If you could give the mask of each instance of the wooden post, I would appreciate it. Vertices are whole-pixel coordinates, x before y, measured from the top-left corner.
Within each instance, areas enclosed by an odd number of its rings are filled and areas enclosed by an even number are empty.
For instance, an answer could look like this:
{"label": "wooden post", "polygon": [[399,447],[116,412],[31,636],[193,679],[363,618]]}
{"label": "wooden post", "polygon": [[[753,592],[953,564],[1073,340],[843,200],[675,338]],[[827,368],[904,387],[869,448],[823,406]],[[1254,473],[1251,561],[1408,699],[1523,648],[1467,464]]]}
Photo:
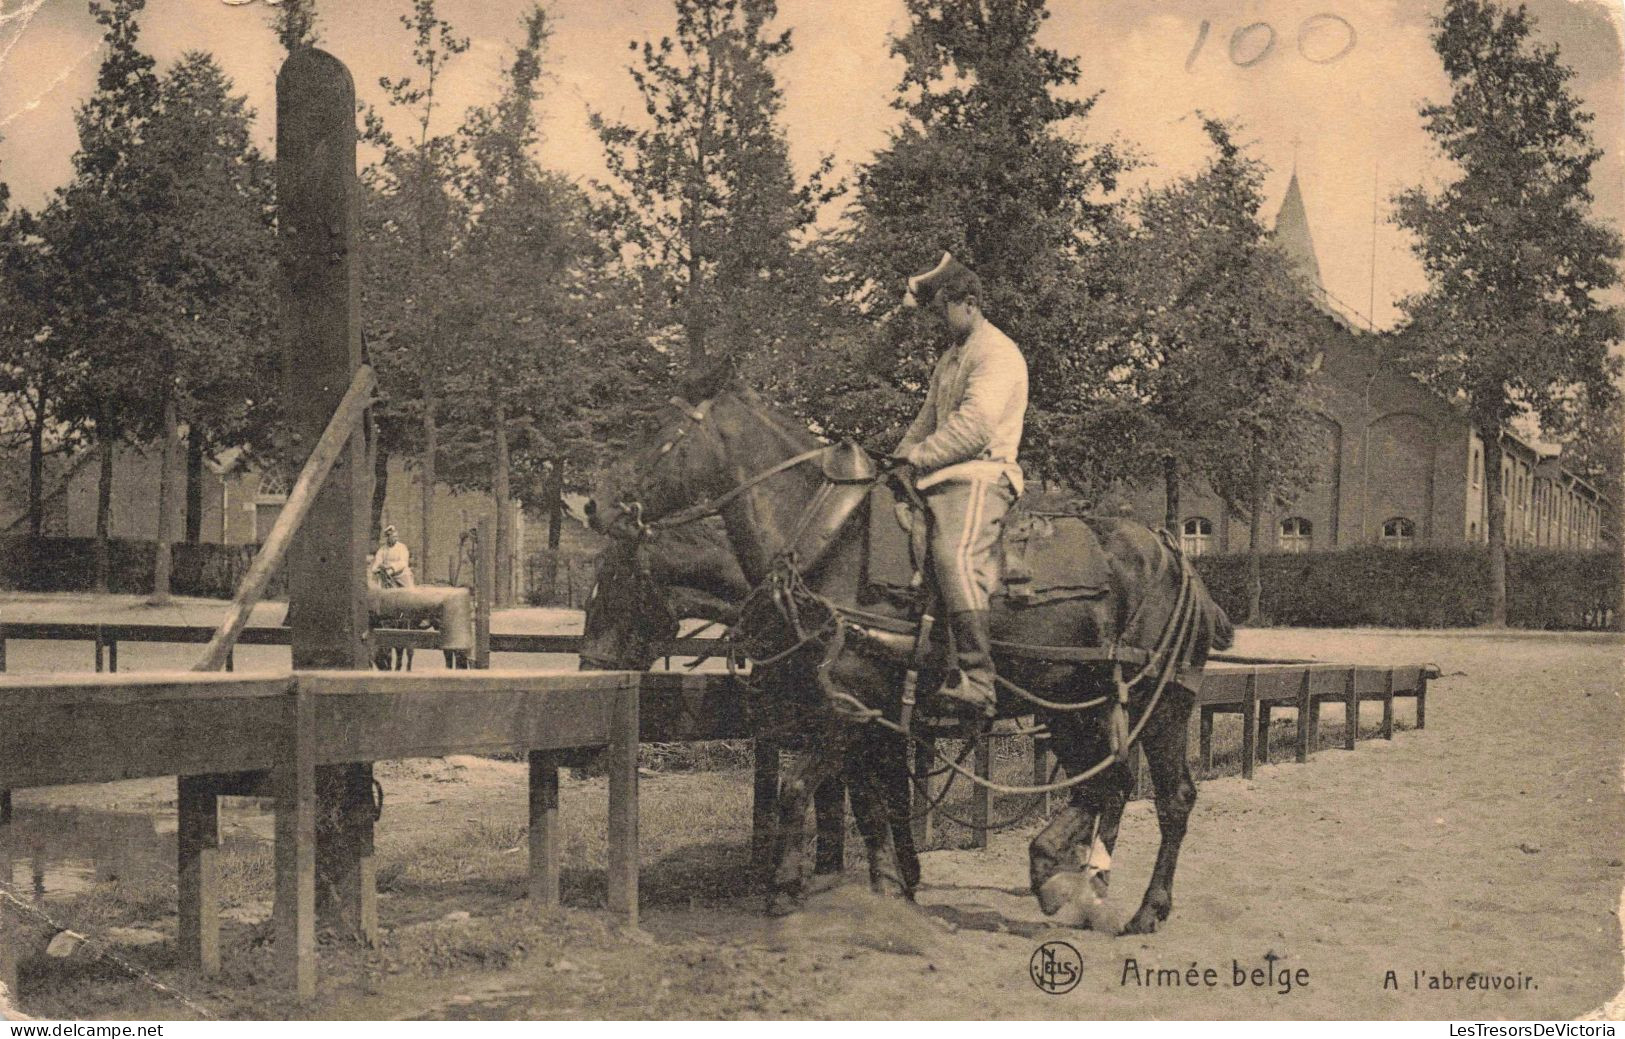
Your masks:
{"label": "wooden post", "polygon": [[912,827],[917,850],[926,851],[934,838],[934,811],[924,811],[925,807],[934,797],[934,781],[928,777],[935,764],[935,739],[930,736],[921,736],[914,745],[913,770],[918,779],[912,784]]}
{"label": "wooden post", "polygon": [[1386,687],[1382,703],[1382,737],[1386,740],[1392,740],[1394,735],[1394,670],[1389,667],[1386,678]]}
{"label": "wooden post", "polygon": [[1315,706],[1311,693],[1311,672],[1306,667],[1302,672],[1297,704],[1296,762],[1307,763],[1310,741],[1310,722],[1312,713],[1319,709]]}
{"label": "wooden post", "polygon": [[1312,753],[1319,750],[1319,726],[1322,700],[1318,696],[1310,695],[1310,711],[1308,729],[1308,748]]}
{"label": "wooden post", "polygon": [[1357,687],[1357,668],[1351,667],[1347,673],[1345,692],[1345,705],[1346,727],[1344,744],[1345,750],[1355,750],[1358,734],[1360,702]]}
{"label": "wooden post", "polygon": [[1215,711],[1213,705],[1203,705],[1200,709],[1199,732],[1199,758],[1201,766],[1204,770],[1211,770],[1213,766],[1213,719]]}
{"label": "wooden post", "polygon": [[95,673],[102,673],[104,669],[104,656],[103,649],[104,645],[101,626],[98,624],[95,629],[93,646],[94,666]]}
{"label": "wooden post", "polygon": [[1271,723],[1272,705],[1269,701],[1260,701],[1258,705],[1258,730],[1257,735],[1258,761],[1266,764],[1270,762],[1269,741],[1269,732]]}
{"label": "wooden post", "polygon": [[1258,719],[1257,674],[1255,669],[1246,676],[1242,709],[1242,726],[1241,769],[1243,778],[1253,778],[1256,763]]}
{"label": "wooden post", "polygon": [[4,625],[0,625],[0,673],[5,673],[7,669],[6,656],[6,638]]}
{"label": "wooden post", "polygon": [[764,876],[773,866],[771,859],[777,812],[777,796],[780,777],[780,749],[778,741],[759,730],[754,740],[753,761],[752,850],[751,856],[752,868]]}
{"label": "wooden post", "polygon": [[536,906],[550,908],[558,906],[560,895],[560,854],[563,835],[558,822],[559,788],[559,760],[555,753],[547,751],[531,751],[528,756],[529,772],[529,830],[528,834],[529,868],[528,896]]}
{"label": "wooden post", "polygon": [[[987,827],[990,819],[991,791],[985,786],[975,784],[973,792],[971,820],[973,824],[972,847],[984,850],[988,845]],[[974,774],[985,780],[990,779],[991,764],[990,739],[986,734],[977,734],[974,746]]]}
{"label": "wooden post", "polygon": [[220,970],[219,928],[219,829],[218,796],[209,776],[182,776],[177,779],[178,949],[182,964],[211,975]]}
{"label": "wooden post", "polygon": [[[360,328],[355,108],[353,80],[341,61],[319,50],[307,48],[294,52],[283,65],[277,79],[277,178],[278,230],[286,295],[283,310],[284,404],[303,474],[337,414],[353,401],[362,355]],[[365,568],[369,547],[372,466],[367,463],[362,422],[355,421],[345,436],[326,478],[316,490],[297,539],[287,547],[293,669],[368,669],[370,664]],[[370,764],[322,768],[319,849],[321,903],[326,924],[341,933],[355,931],[369,939],[372,813]]]}
{"label": "wooden post", "polygon": [[489,669],[491,654],[490,645],[492,597],[495,584],[495,569],[493,525],[489,517],[481,517],[477,524],[476,533],[475,585],[475,644],[471,664],[474,669]]}
{"label": "wooden post", "polygon": [[115,674],[118,670],[118,643],[116,639],[107,639],[108,661],[108,671]]}
{"label": "wooden post", "polygon": [[0,926],[0,1009],[8,1006],[15,1007],[17,999],[20,918],[10,901],[10,882],[13,874],[12,837],[11,830],[12,820],[10,791],[0,791],[0,883]]}
{"label": "wooden post", "polygon": [[[1425,728],[1426,701],[1429,681],[1428,675],[1424,672],[1418,676],[1418,688],[1415,700],[1415,709],[1416,727],[1419,731]],[[3,642],[0,642],[0,651],[3,651]],[[3,663],[3,658],[0,658],[0,663]]]}
{"label": "wooden post", "polygon": [[316,788],[314,759],[316,747],[313,698],[295,684],[289,691],[287,716],[278,765],[272,772],[275,803],[275,898],[273,911],[278,969],[284,982],[301,1001],[315,997]]}
{"label": "wooden post", "polygon": [[638,924],[639,825],[638,798],[639,688],[635,682],[628,688],[616,692],[611,742],[607,753],[609,798],[608,831],[608,906],[611,911],[624,914],[630,927]]}

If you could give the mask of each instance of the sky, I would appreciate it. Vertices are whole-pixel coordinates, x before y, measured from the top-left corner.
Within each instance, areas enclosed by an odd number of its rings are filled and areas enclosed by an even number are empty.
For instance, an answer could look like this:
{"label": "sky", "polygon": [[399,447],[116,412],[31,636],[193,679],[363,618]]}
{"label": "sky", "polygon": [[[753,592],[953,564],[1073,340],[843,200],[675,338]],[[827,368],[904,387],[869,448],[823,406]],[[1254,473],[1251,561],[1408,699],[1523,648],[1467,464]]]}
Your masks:
{"label": "sky", "polygon": [[[1272,169],[1266,187],[1272,215],[1296,167],[1326,288],[1348,311],[1391,327],[1398,298],[1423,286],[1405,234],[1387,223],[1390,195],[1409,184],[1438,185],[1451,175],[1422,130],[1419,106],[1448,98],[1448,84],[1427,36],[1440,0],[1052,0],[1041,42],[1081,61],[1080,93],[1101,93],[1096,111],[1076,132],[1085,141],[1116,140],[1133,146],[1147,163],[1134,186],[1159,183],[1197,170],[1205,156],[1198,112],[1241,121],[1241,140]],[[795,51],[778,67],[792,158],[807,171],[827,152],[847,171],[883,147],[898,115],[888,105],[902,65],[887,54],[888,37],[907,25],[902,0],[780,0],[777,27],[792,29]],[[14,204],[38,206],[68,177],[76,138],[72,113],[93,88],[100,55],[98,29],[83,0],[0,0],[0,179],[10,183]],[[671,0],[550,0],[555,29],[546,62],[543,162],[583,180],[604,175],[601,148],[588,127],[589,111],[636,122],[643,114],[629,75],[630,44],[672,31]],[[1597,118],[1592,130],[1606,155],[1595,169],[1596,214],[1625,232],[1625,75],[1619,0],[1528,0],[1542,40],[1556,44],[1577,75],[1571,87]],[[260,144],[272,150],[275,75],[282,53],[270,28],[267,0],[147,0],[141,43],[164,66],[189,50],[210,50],[257,111]],[[323,46],[351,67],[361,100],[383,106],[379,76],[410,73],[410,39],[399,20],[410,0],[316,0]],[[443,127],[453,126],[466,108],[495,98],[503,65],[518,38],[525,0],[440,0],[439,13],[472,42],[445,74]]]}

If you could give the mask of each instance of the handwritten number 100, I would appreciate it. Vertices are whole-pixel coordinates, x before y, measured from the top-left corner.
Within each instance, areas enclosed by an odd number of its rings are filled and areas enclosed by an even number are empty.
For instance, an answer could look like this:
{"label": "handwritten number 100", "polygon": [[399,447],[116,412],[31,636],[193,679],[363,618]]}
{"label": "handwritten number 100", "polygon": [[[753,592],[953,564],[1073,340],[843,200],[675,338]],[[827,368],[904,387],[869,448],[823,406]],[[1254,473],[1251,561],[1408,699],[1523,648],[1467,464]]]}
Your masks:
{"label": "handwritten number 100", "polygon": [[[1299,54],[1308,61],[1324,65],[1339,61],[1353,49],[1357,42],[1357,32],[1348,20],[1336,14],[1322,13],[1305,18],[1298,26],[1296,45]],[[1231,34],[1228,46],[1228,57],[1234,65],[1244,68],[1254,67],[1264,61],[1273,51],[1277,43],[1277,33],[1271,23],[1260,21],[1238,27]],[[1305,44],[1313,32],[1323,27],[1342,31],[1343,39],[1341,46],[1332,53],[1310,53]],[[1185,63],[1186,72],[1192,69],[1207,40],[1212,24],[1204,19],[1200,24],[1197,38]]]}

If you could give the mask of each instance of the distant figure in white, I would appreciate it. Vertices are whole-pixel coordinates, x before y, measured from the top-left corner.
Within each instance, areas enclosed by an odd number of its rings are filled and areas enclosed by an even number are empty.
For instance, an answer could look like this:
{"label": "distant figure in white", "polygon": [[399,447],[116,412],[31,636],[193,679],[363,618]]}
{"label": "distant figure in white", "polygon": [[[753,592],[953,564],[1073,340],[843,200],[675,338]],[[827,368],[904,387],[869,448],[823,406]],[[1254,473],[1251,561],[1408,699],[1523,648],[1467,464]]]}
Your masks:
{"label": "distant figure in white", "polygon": [[373,558],[370,569],[370,577],[382,587],[415,587],[415,581],[410,564],[410,555],[408,546],[398,540],[395,526],[386,526],[383,531],[383,542]]}

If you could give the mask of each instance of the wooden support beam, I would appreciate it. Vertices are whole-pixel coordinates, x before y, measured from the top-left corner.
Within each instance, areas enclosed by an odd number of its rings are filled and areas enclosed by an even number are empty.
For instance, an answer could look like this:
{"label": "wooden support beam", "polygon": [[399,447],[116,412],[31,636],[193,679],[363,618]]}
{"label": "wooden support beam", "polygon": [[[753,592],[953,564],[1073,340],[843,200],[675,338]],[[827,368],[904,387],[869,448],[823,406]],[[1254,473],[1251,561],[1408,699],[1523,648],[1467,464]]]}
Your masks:
{"label": "wooden support beam", "polygon": [[[988,844],[987,826],[990,818],[991,791],[985,786],[976,785],[972,793],[972,843],[974,848],[985,849]],[[974,750],[975,774],[983,779],[990,779],[991,766],[990,741],[988,736],[979,734],[975,739]]]}
{"label": "wooden support beam", "polygon": [[1347,672],[1345,692],[1345,729],[1344,748],[1351,751],[1356,749],[1358,734],[1360,703],[1358,689],[1358,668],[1350,667]]}
{"label": "wooden support beam", "polygon": [[[325,480],[310,479],[308,512],[286,548],[293,667],[297,670],[371,668],[365,572],[369,552],[372,478],[360,415],[370,394],[362,362],[354,81],[342,62],[320,50],[304,48],[288,56],[277,77],[277,225],[286,293],[282,314],[284,401],[294,449],[303,454],[302,475],[323,446],[335,454]],[[318,889],[325,924],[338,933],[367,936],[370,911],[371,783],[359,764],[323,769],[318,779]]]}
{"label": "wooden support beam", "polygon": [[1394,708],[1395,678],[1394,669],[1388,668],[1386,676],[1386,689],[1382,699],[1382,737],[1386,740],[1392,740],[1394,736]]}
{"label": "wooden support beam", "polygon": [[934,811],[925,811],[925,806],[934,798],[935,782],[929,775],[935,768],[936,762],[934,751],[935,739],[928,735],[922,735],[914,743],[913,770],[918,779],[912,785],[912,826],[916,847],[922,851],[926,850],[935,838]]}
{"label": "wooden support beam", "polygon": [[491,628],[492,600],[495,582],[494,525],[490,517],[481,517],[476,526],[475,593],[475,643],[471,663],[474,669],[489,669],[491,661]]}
{"label": "wooden support beam", "polygon": [[1213,720],[1216,709],[1211,705],[1202,705],[1200,709],[1199,730],[1199,759],[1201,767],[1205,770],[1211,770],[1213,766]]}
{"label": "wooden support beam", "polygon": [[529,820],[528,839],[529,861],[528,895],[535,906],[546,908],[557,907],[560,897],[560,857],[563,834],[558,820],[560,760],[555,752],[533,750],[528,753],[529,775]]}
{"label": "wooden support beam", "polygon": [[1242,728],[1241,769],[1243,778],[1253,778],[1256,763],[1259,707],[1257,689],[1257,673],[1252,673],[1247,676],[1242,706]]}
{"label": "wooden support beam", "polygon": [[608,906],[611,911],[625,915],[628,925],[636,927],[638,921],[639,825],[638,779],[639,689],[633,683],[613,696],[615,705],[611,739],[607,756],[609,797],[608,834]]}
{"label": "wooden support beam", "polygon": [[1418,685],[1415,700],[1415,711],[1416,727],[1419,731],[1425,728],[1426,710],[1426,701],[1428,692],[1429,676],[1425,673],[1418,675]]}
{"label": "wooden support beam", "polygon": [[283,981],[302,1002],[315,997],[315,892],[316,814],[315,763],[316,744],[314,698],[296,684],[286,696],[286,718],[273,779],[275,803],[275,898],[273,911],[278,969]]}
{"label": "wooden support beam", "polygon": [[1301,674],[1297,704],[1296,762],[1307,763],[1310,747],[1310,728],[1312,715],[1318,710],[1312,694],[1311,672],[1306,670]]}
{"label": "wooden support beam", "polygon": [[177,946],[182,964],[208,974],[218,973],[220,967],[219,924],[219,828],[218,795],[208,776],[182,776],[177,778],[177,871],[178,919]]}
{"label": "wooden support beam", "polygon": [[315,504],[327,478],[360,429],[378,381],[371,366],[360,366],[313,449],[273,526],[256,555],[225,618],[192,669],[204,672],[231,668],[231,652],[271,580],[284,561],[293,540]]}

